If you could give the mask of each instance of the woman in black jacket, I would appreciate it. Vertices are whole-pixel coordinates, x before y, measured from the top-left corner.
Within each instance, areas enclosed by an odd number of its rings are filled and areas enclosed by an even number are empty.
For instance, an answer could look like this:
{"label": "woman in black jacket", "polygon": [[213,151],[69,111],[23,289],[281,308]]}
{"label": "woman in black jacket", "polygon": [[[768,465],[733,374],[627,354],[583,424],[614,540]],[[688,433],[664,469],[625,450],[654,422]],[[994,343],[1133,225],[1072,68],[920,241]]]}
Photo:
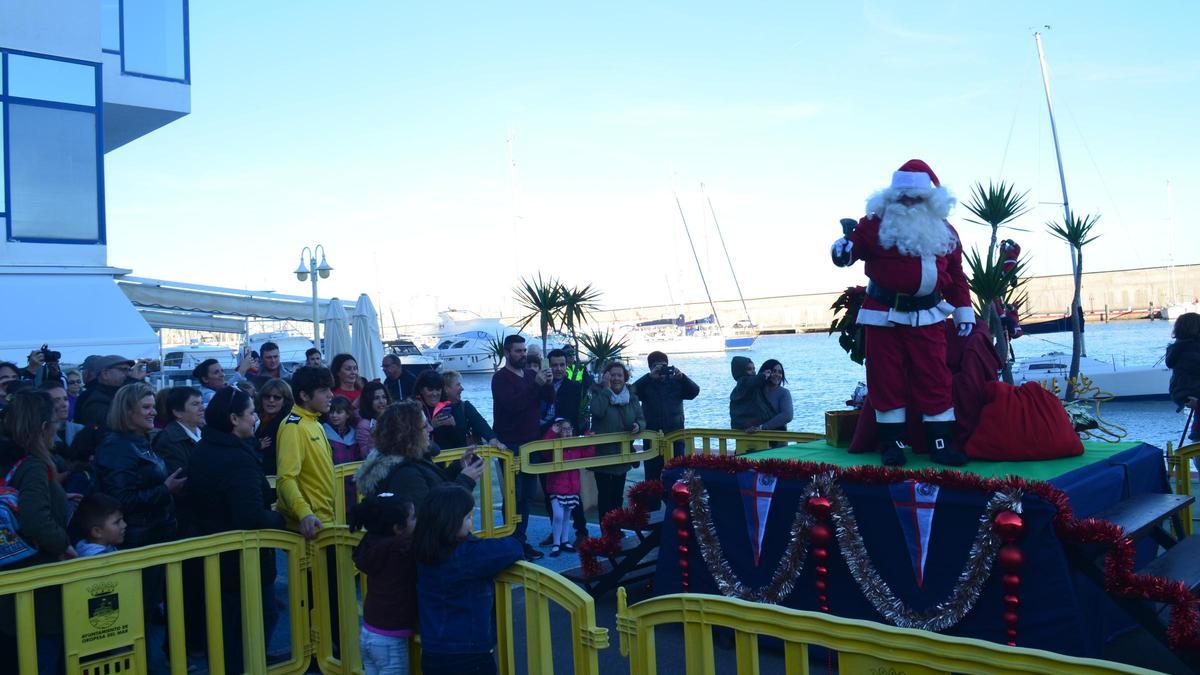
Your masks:
{"label": "woman in black jacket", "polygon": [[448,370],[441,373],[443,383],[442,400],[449,404],[448,408],[454,423],[434,428],[432,440],[441,449],[450,449],[485,443],[501,449],[508,449],[498,439],[495,433],[483,417],[469,401],[462,400],[461,395],[464,388],[461,382],[461,376],[457,371]]}
{"label": "woman in black jacket", "polygon": [[[235,530],[284,529],[283,517],[271,508],[272,494],[260,461],[254,433],[257,419],[253,399],[246,393],[231,387],[218,392],[210,402],[206,411],[202,439],[193,453],[189,471],[189,493],[196,508],[192,518],[198,534],[205,535]],[[231,672],[243,671],[242,654],[239,553],[229,552],[221,555],[222,603],[226,668]],[[274,549],[264,549],[260,554],[264,625],[264,639],[268,642],[278,617],[278,610],[273,593],[276,570]]]}
{"label": "woman in black jacket", "polygon": [[187,483],[181,468],[167,475],[165,462],[151,448],[148,437],[153,428],[156,413],[154,391],[146,383],[133,383],[120,388],[114,397],[107,421],[110,432],[96,452],[97,489],[120,500],[127,527],[123,549],[170,541],[176,536],[177,524],[173,496]]}
{"label": "woman in black jacket", "polygon": [[293,394],[290,385],[282,379],[270,379],[263,383],[259,389],[259,399],[256,406],[259,415],[260,423],[254,435],[258,439],[264,474],[269,475],[276,475],[276,440],[280,426],[288,416],[294,404]]}
{"label": "woman in black jacket", "polygon": [[431,461],[433,455],[429,453],[429,441],[425,429],[425,416],[418,401],[410,399],[389,406],[380,416],[375,431],[376,448],[363,463],[355,478],[359,493],[365,497],[390,492],[413,502],[418,508],[433,486],[454,482],[472,492],[483,470],[483,461],[469,449],[461,461],[456,461],[444,468]]}

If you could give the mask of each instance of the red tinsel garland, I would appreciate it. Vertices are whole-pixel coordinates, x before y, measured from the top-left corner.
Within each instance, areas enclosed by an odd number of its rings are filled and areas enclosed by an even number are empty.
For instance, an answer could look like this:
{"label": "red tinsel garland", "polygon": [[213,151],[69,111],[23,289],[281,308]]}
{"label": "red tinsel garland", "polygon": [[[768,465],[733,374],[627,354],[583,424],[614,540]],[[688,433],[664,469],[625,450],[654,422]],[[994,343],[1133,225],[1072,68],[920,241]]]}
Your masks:
{"label": "red tinsel garland", "polygon": [[629,488],[628,497],[631,507],[610,511],[601,518],[601,537],[584,539],[578,547],[582,567],[586,576],[595,576],[602,570],[596,557],[612,557],[621,551],[622,529],[643,530],[648,526],[650,513],[661,506],[666,493],[662,481],[644,481]]}
{"label": "red tinsel garland", "polygon": [[[781,479],[805,481],[820,473],[833,472],[835,480],[868,485],[886,485],[908,480],[934,484],[951,490],[993,492],[1016,489],[1035,495],[1056,509],[1052,522],[1060,539],[1077,544],[1095,544],[1107,547],[1105,563],[1105,588],[1110,594],[1169,604],[1172,608],[1167,634],[1172,648],[1200,649],[1200,600],[1181,582],[1155,576],[1134,573],[1134,546],[1118,525],[1098,519],[1076,519],[1066,494],[1049,483],[1016,477],[986,478],[973,474],[935,469],[909,470],[879,466],[859,466],[848,468],[825,464],[792,460],[753,460],[729,455],[692,455],[673,459],[664,467],[718,471],[735,474],[752,469]],[[599,574],[598,556],[611,557],[620,551],[621,529],[645,529],[651,512],[661,505],[666,490],[660,481],[646,481],[629,489],[630,507],[605,514],[601,521],[602,537],[583,541],[579,548],[582,565],[587,575]]]}

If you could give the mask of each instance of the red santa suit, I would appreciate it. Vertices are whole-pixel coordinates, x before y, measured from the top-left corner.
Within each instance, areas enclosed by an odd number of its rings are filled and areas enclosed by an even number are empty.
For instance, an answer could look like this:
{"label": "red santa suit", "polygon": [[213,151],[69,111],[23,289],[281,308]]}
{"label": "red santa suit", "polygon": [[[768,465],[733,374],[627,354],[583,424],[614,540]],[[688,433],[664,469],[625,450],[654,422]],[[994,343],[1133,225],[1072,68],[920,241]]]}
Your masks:
{"label": "red santa suit", "polygon": [[[865,326],[867,391],[880,424],[904,424],[910,400],[927,423],[953,422],[952,376],[946,364],[946,319],[952,315],[962,334],[968,334],[975,321],[967,280],[962,269],[962,247],[956,231],[944,219],[954,200],[923,161],[911,159],[894,174],[891,186],[873,196],[867,205],[870,212],[845,239],[834,245],[834,263],[844,267],[862,259],[870,285],[856,322]],[[901,203],[903,197],[915,201],[915,206]]]}

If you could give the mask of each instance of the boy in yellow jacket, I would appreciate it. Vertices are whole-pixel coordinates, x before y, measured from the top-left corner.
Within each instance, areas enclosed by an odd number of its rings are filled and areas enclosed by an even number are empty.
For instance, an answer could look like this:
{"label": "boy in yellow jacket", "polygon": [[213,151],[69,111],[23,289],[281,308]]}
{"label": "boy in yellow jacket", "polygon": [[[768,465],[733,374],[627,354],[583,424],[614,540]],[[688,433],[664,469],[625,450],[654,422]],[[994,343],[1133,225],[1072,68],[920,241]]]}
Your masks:
{"label": "boy in yellow jacket", "polygon": [[291,382],[296,402],[291,412],[279,429],[276,442],[277,452],[277,510],[282,513],[290,528],[299,531],[306,539],[313,539],[323,526],[334,521],[334,495],[335,485],[331,449],[319,419],[331,407],[333,379],[331,372],[325,367],[303,367],[295,371]]}

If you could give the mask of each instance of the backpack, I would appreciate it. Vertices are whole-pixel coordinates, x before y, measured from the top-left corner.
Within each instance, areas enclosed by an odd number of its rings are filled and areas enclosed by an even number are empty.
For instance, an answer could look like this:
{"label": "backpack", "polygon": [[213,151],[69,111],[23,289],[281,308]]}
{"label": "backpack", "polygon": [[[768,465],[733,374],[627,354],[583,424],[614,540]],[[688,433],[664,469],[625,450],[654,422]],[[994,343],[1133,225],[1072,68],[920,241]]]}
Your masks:
{"label": "backpack", "polygon": [[18,518],[20,510],[18,501],[19,491],[10,486],[15,473],[26,458],[22,458],[14,464],[0,483],[0,568],[8,566],[33,556],[37,551],[36,547],[31,546],[18,536],[19,526]]}

